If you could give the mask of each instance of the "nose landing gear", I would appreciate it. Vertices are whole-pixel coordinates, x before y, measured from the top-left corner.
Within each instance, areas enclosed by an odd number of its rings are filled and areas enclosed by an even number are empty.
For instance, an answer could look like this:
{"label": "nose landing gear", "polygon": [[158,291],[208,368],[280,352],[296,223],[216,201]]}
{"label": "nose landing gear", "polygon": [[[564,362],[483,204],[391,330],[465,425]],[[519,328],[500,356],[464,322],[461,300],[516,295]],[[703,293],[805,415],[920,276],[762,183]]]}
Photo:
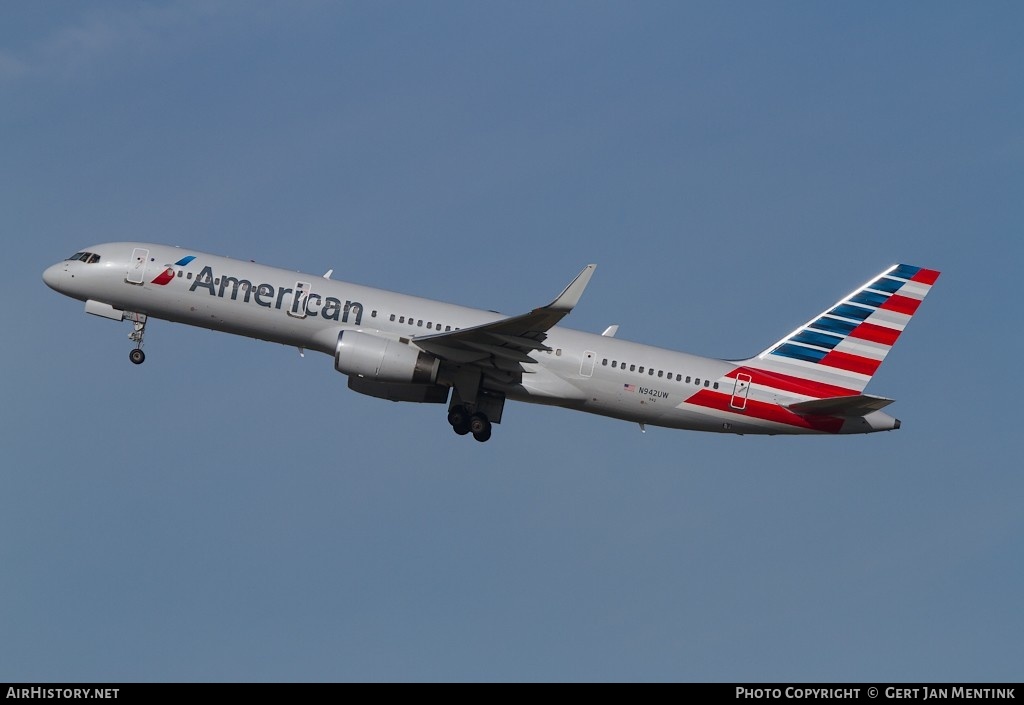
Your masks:
{"label": "nose landing gear", "polygon": [[145,360],[145,353],[141,350],[147,319],[146,314],[128,314],[127,316],[133,323],[133,330],[128,336],[130,340],[136,343],[136,347],[130,351],[129,358],[132,363],[137,365],[142,364]]}

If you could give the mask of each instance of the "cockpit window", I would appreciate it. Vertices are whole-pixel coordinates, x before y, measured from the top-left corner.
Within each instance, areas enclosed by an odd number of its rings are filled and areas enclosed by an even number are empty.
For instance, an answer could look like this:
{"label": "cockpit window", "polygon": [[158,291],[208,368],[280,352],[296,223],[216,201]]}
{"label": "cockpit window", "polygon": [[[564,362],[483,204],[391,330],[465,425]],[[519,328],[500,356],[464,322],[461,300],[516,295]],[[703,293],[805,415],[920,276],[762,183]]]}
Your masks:
{"label": "cockpit window", "polygon": [[90,264],[100,262],[100,257],[98,254],[86,252],[78,252],[66,259],[69,261],[77,261],[79,260]]}

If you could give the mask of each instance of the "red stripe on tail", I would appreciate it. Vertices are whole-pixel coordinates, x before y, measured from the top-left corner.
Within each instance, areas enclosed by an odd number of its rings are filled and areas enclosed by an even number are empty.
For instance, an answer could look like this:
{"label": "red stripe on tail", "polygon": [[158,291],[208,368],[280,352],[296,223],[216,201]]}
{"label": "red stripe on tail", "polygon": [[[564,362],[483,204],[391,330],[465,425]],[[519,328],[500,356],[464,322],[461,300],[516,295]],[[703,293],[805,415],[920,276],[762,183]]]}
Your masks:
{"label": "red stripe on tail", "polygon": [[911,281],[929,285],[933,285],[941,273],[936,270],[925,269],[921,269],[912,277]]}
{"label": "red stripe on tail", "polygon": [[869,323],[862,323],[849,334],[849,337],[858,338],[890,346],[894,344],[901,332],[900,330]]}
{"label": "red stripe on tail", "polygon": [[825,365],[869,376],[873,375],[881,363],[881,361],[872,359],[835,350],[832,350],[821,360],[819,364]]}
{"label": "red stripe on tail", "polygon": [[879,307],[882,310],[892,311],[912,316],[920,305],[922,300],[911,298],[897,294],[893,294],[886,302]]}

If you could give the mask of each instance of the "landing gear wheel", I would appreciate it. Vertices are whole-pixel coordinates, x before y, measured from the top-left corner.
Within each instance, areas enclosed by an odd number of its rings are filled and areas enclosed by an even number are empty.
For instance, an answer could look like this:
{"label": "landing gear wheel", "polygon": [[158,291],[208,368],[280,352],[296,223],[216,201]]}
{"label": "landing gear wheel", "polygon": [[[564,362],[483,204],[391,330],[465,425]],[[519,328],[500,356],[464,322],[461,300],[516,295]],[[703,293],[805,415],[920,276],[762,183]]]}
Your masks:
{"label": "landing gear wheel", "polygon": [[479,413],[474,413],[469,420],[469,430],[472,432],[475,439],[480,442],[485,442],[491,437],[491,424],[486,415]]}
{"label": "landing gear wheel", "polygon": [[128,337],[136,346],[129,354],[130,361],[134,364],[138,365],[143,363],[145,359],[145,354],[141,349],[147,320],[147,316],[143,314],[131,313],[126,313],[127,318],[133,322],[133,330]]}
{"label": "landing gear wheel", "polygon": [[460,405],[452,408],[448,414],[448,421],[457,435],[465,435],[470,432],[469,413],[466,407]]}
{"label": "landing gear wheel", "polygon": [[454,427],[464,426],[468,424],[469,415],[467,409],[463,406],[455,406],[448,412],[448,423]]}

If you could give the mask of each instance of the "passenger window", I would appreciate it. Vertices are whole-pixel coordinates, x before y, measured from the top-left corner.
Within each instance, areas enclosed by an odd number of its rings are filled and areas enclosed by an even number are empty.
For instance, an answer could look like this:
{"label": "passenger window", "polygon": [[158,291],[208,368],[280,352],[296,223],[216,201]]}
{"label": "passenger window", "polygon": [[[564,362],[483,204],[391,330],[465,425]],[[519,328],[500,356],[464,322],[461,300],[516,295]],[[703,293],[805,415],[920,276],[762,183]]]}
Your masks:
{"label": "passenger window", "polygon": [[636,370],[635,364],[631,364],[630,367],[630,371],[632,372]]}
{"label": "passenger window", "polygon": [[417,322],[417,326],[420,327],[422,327],[424,322],[422,321],[424,320],[420,319]]}
{"label": "passenger window", "polygon": [[448,325],[445,327],[445,331],[447,332],[451,331],[451,327],[452,326]]}
{"label": "passenger window", "polygon": [[653,368],[650,368],[648,372],[649,376],[653,376],[655,371]]}
{"label": "passenger window", "polygon": [[405,323],[405,318],[406,317],[402,316],[399,318],[399,322],[401,323]]}
{"label": "passenger window", "polygon": [[717,390],[718,388],[719,390],[719,384],[720,383],[716,382],[713,384],[713,388]]}
{"label": "passenger window", "polygon": [[659,370],[658,373],[658,377],[661,378],[663,377],[663,371]]}
{"label": "passenger window", "polygon": [[374,318],[378,317],[377,316],[377,310],[373,310],[371,313],[371,317]]}
{"label": "passenger window", "polygon": [[602,366],[607,366],[609,362],[610,361],[606,358],[602,360]]}
{"label": "passenger window", "polygon": [[397,319],[396,318],[395,314],[391,314],[389,318],[390,321],[393,322]]}
{"label": "passenger window", "polygon": [[695,383],[698,387],[700,384],[700,380],[699,378],[695,378]]}
{"label": "passenger window", "polygon": [[611,365],[613,368],[617,368],[617,361],[615,361],[613,360]]}
{"label": "passenger window", "polygon": [[685,381],[687,384],[691,382],[691,376],[686,376]]}
{"label": "passenger window", "polygon": [[709,380],[705,380],[703,385],[705,388],[709,387],[710,383],[710,381]]}
{"label": "passenger window", "polygon": [[642,374],[643,373],[645,368],[644,366],[640,366],[638,371]]}
{"label": "passenger window", "polygon": [[556,349],[555,354],[557,356],[561,356],[562,354],[562,350],[563,349],[560,348]]}
{"label": "passenger window", "polygon": [[187,279],[191,280],[193,276],[192,272],[188,272],[187,275]]}
{"label": "passenger window", "polygon": [[675,376],[677,382],[681,381],[681,376],[682,375],[677,373]]}
{"label": "passenger window", "polygon": [[183,270],[178,270],[177,275],[177,277],[181,278],[182,277],[184,273]]}

